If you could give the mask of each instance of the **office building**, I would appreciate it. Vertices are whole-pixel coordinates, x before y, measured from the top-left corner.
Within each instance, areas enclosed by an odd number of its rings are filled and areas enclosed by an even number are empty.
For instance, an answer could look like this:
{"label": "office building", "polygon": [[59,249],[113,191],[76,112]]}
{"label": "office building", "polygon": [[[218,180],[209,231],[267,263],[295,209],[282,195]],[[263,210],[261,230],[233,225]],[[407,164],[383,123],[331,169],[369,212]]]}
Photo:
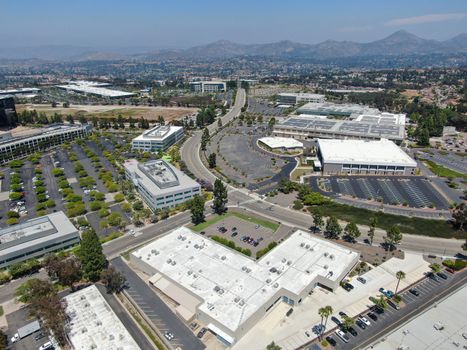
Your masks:
{"label": "office building", "polygon": [[297,140],[291,138],[273,137],[265,137],[258,139],[258,143],[263,147],[271,151],[290,152],[297,152],[303,150],[303,143]]}
{"label": "office building", "polygon": [[22,223],[0,230],[0,269],[22,261],[43,256],[48,253],[68,248],[80,242],[79,232],[63,212],[59,211],[48,215],[32,219]]}
{"label": "office building", "polygon": [[184,131],[183,127],[178,126],[166,125],[161,125],[153,128],[149,130],[145,131],[140,135],[132,140],[132,150],[136,150],[152,152],[164,151],[174,144],[183,139],[184,135]]}
{"label": "office building", "polygon": [[0,90],[0,96],[11,95],[11,96],[24,97],[33,97],[37,95],[41,90],[37,88],[19,88],[17,89],[12,89]]}
{"label": "office building", "polygon": [[417,163],[399,147],[393,142],[386,139],[382,139],[377,141],[329,139],[319,139],[317,142],[318,152],[318,156],[321,162],[323,174],[360,174],[395,175],[413,175],[416,173]]}
{"label": "office building", "polygon": [[136,96],[136,94],[124,91],[117,90],[106,88],[111,84],[107,83],[103,83],[86,81],[71,81],[66,85],[57,85],[56,87],[63,90],[70,92],[74,92],[81,93],[85,95],[92,95],[110,99],[117,98],[126,98]]}
{"label": "office building", "polygon": [[389,139],[399,144],[405,139],[405,114],[399,114],[383,113],[379,112],[378,114],[360,114],[347,118],[336,119],[321,115],[304,115],[292,116],[273,126],[273,135],[280,137],[289,137],[302,140],[318,138],[347,139],[378,140],[382,138]]}
{"label": "office building", "polygon": [[66,303],[66,307],[65,311],[69,319],[67,326],[67,335],[73,349],[81,350],[88,349],[140,350],[140,348],[134,339],[111,307],[104,298],[101,293],[95,285],[91,285],[78,291],[69,294],[63,298]]}
{"label": "office building", "polygon": [[43,151],[60,145],[67,141],[71,141],[77,138],[84,138],[92,132],[92,126],[87,124],[83,125],[77,124],[56,124],[40,128],[30,128],[18,130],[15,129],[0,136],[0,164],[5,163],[11,160],[23,157],[38,151]]}
{"label": "office building", "polygon": [[321,103],[310,102],[297,109],[298,113],[302,114],[315,115],[321,115],[339,117],[349,117],[353,115],[368,114],[377,114],[381,112],[377,109],[362,105],[345,103],[346,104],[339,104],[328,102],[319,102]]}
{"label": "office building", "polygon": [[140,163],[134,159],[130,159],[124,162],[125,173],[127,178],[132,181],[139,193],[148,205],[154,210],[174,207],[189,200],[195,196],[201,194],[201,189],[198,183],[164,160],[156,160]]}
{"label": "office building", "polygon": [[281,105],[295,105],[297,104],[306,102],[321,103],[325,101],[325,96],[320,94],[302,93],[282,93],[278,94],[278,103]]}
{"label": "office building", "polygon": [[359,254],[347,248],[316,237],[307,232],[297,231],[260,259],[256,261],[234,250],[196,233],[185,227],[181,227],[130,254],[130,259],[134,265],[150,276],[149,282],[173,301],[175,312],[181,317],[189,321],[196,319],[217,335],[220,340],[228,345],[234,343],[246,333],[278,303],[282,302],[299,308],[302,301],[318,286],[334,291],[341,281],[358,262]]}
{"label": "office building", "polygon": [[198,81],[196,82],[190,82],[191,88],[194,92],[209,93],[225,92],[226,90],[226,84],[225,82],[217,81]]}
{"label": "office building", "polygon": [[0,128],[11,128],[16,126],[18,120],[14,100],[12,96],[0,96]]}

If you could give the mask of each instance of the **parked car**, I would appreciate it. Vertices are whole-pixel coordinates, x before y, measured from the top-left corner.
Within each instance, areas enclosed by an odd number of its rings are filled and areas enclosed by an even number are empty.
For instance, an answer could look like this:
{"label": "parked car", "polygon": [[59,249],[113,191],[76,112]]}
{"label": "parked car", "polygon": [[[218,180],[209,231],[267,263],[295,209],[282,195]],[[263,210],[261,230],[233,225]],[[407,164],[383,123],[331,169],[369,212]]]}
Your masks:
{"label": "parked car", "polygon": [[39,347],[39,350],[50,350],[54,348],[52,343],[50,341],[45,343]]}
{"label": "parked car", "polygon": [[37,341],[45,337],[45,335],[41,332],[34,336],[35,341]]}
{"label": "parked car", "polygon": [[343,342],[348,343],[350,339],[348,337],[342,330],[336,330],[335,333]]}
{"label": "parked car", "polygon": [[350,334],[352,334],[352,336],[356,337],[358,334],[356,330],[352,327],[348,327],[347,329]]}
{"label": "parked car", "polygon": [[207,331],[207,330],[206,328],[202,328],[198,333],[197,336],[198,338],[202,338]]}
{"label": "parked car", "polygon": [[367,328],[366,327],[365,322],[364,324],[361,320],[357,319],[355,323],[357,326],[363,330]]}
{"label": "parked car", "polygon": [[165,338],[170,341],[173,339],[174,339],[174,334],[170,332],[166,331],[164,334]]}
{"label": "parked car", "polygon": [[419,296],[420,294],[416,289],[412,288],[413,289],[409,289],[409,292],[415,296]]}
{"label": "parked car", "polygon": [[336,325],[340,326],[342,323],[337,317],[333,316],[331,318],[331,322],[332,320],[335,324],[336,322]]}
{"label": "parked car", "polygon": [[425,275],[429,278],[437,282],[441,281],[440,280],[439,277],[435,274],[431,272],[429,272]]}
{"label": "parked car", "polygon": [[388,302],[388,306],[389,305],[395,309],[398,310],[400,309],[400,306],[395,302],[391,299],[388,299],[387,304]]}
{"label": "parked car", "polygon": [[455,274],[456,272],[454,269],[450,268],[446,268],[446,271],[452,274]]}
{"label": "parked car", "polygon": [[337,344],[337,343],[334,338],[330,337],[332,336],[328,336],[327,335],[326,340],[331,346],[335,347]]}
{"label": "parked car", "polygon": [[366,279],[363,277],[359,276],[357,279],[360,283],[365,284],[366,284]]}
{"label": "parked car", "polygon": [[348,317],[348,316],[345,312],[341,311],[339,312],[339,316],[344,317]]}
{"label": "parked car", "polygon": [[349,284],[351,283],[346,282],[344,283],[343,283],[342,287],[347,291],[349,292],[354,289],[353,285]]}
{"label": "parked car", "polygon": [[377,321],[378,319],[377,315],[371,312],[367,313],[367,316],[374,321]]}
{"label": "parked car", "polygon": [[447,278],[447,275],[442,272],[438,272],[437,275],[438,276],[445,280],[447,280],[448,276]]}
{"label": "parked car", "polygon": [[382,294],[388,298],[392,298],[394,295],[393,291],[387,290],[381,287],[379,290]]}
{"label": "parked car", "polygon": [[358,318],[358,320],[362,321],[366,326],[370,326],[371,324],[369,320],[365,317],[362,315],[361,314]]}

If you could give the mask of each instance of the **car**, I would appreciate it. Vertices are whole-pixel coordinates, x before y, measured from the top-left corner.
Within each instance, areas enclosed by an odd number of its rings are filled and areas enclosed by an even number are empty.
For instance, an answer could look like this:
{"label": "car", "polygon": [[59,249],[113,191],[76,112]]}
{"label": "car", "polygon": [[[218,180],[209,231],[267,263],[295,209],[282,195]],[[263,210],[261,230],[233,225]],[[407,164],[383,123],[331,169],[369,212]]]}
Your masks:
{"label": "car", "polygon": [[231,237],[234,237],[238,235],[238,234],[235,230],[231,235]]}
{"label": "car", "polygon": [[207,329],[203,327],[198,333],[197,336],[198,338],[202,338],[207,331]]}
{"label": "car", "polygon": [[39,347],[39,350],[47,350],[52,349],[54,348],[52,343],[49,341],[45,343]]}
{"label": "car", "polygon": [[332,316],[331,318],[331,322],[332,321],[338,325],[339,327],[342,323],[337,317],[333,316]]}
{"label": "car", "polygon": [[437,275],[438,276],[445,280],[447,280],[448,276],[447,278],[447,275],[441,272],[438,272]]}
{"label": "car", "polygon": [[207,233],[205,231],[201,231],[200,233],[201,235],[205,235]]}
{"label": "car", "polygon": [[310,337],[310,333],[307,331],[305,331],[305,335],[308,337]]}
{"label": "car", "polygon": [[354,289],[353,285],[349,284],[351,283],[345,282],[342,286],[344,289],[345,290],[349,292]]}
{"label": "car", "polygon": [[314,333],[318,335],[322,333],[324,330],[324,325],[320,324],[313,326],[312,331]]}
{"label": "car", "polygon": [[375,305],[375,306],[372,307],[371,310],[372,311],[377,314],[382,314],[384,313],[384,309]]}
{"label": "car", "polygon": [[10,342],[13,343],[17,342],[20,338],[18,333],[16,333],[12,336],[14,337],[11,337]]}
{"label": "car", "polygon": [[164,334],[165,338],[170,341],[173,339],[174,339],[174,334],[170,332],[166,331]]}
{"label": "car", "polygon": [[417,289],[411,288],[413,289],[409,289],[409,292],[415,296],[419,296],[420,295],[419,291],[415,290]]}
{"label": "car", "polygon": [[339,312],[339,316],[344,317],[348,317],[348,316],[345,312],[341,311]]}
{"label": "car", "polygon": [[331,346],[335,347],[337,344],[337,343],[334,338],[330,337],[332,336],[328,336],[327,335],[326,340]]}
{"label": "car", "polygon": [[387,290],[381,287],[379,290],[382,294],[388,298],[392,298],[394,295],[393,291]]}
{"label": "car", "polygon": [[233,227],[232,230],[233,231],[237,231],[237,227]]}
{"label": "car", "polygon": [[365,278],[360,276],[360,277],[357,278],[358,281],[363,284],[366,284],[366,279]]}
{"label": "car", "polygon": [[435,274],[431,272],[430,272],[426,274],[427,277],[437,282],[441,281],[440,280],[439,277]]}
{"label": "car", "polygon": [[356,325],[363,330],[367,328],[366,327],[365,322],[364,324],[361,320],[357,319],[355,322]]}
{"label": "car", "polygon": [[446,271],[452,274],[455,274],[456,272],[454,269],[450,268],[446,268]]}
{"label": "car", "polygon": [[358,320],[362,321],[366,326],[370,326],[371,324],[369,320],[365,317],[361,315],[358,318]]}
{"label": "car", "polygon": [[356,330],[352,327],[348,327],[347,329],[350,334],[352,334],[352,336],[356,337],[358,334]]}
{"label": "car", "polygon": [[344,343],[348,343],[350,339],[349,338],[342,330],[336,330],[335,333]]}
{"label": "car", "polygon": [[367,313],[367,316],[374,321],[377,321],[378,319],[377,315],[371,312]]}

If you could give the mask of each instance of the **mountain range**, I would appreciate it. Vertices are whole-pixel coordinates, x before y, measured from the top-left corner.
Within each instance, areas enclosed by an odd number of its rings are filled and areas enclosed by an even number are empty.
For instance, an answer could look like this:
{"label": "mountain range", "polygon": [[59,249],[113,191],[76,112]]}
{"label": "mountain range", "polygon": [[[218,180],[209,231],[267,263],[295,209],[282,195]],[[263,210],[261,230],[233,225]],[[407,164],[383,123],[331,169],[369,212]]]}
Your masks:
{"label": "mountain range", "polygon": [[32,59],[70,61],[105,60],[118,60],[127,59],[140,60],[182,58],[215,59],[245,56],[281,57],[288,58],[310,58],[319,59],[349,57],[389,56],[419,55],[440,53],[444,54],[467,53],[467,33],[460,34],[448,40],[440,41],[421,38],[404,30],[400,30],[382,39],[366,43],[328,40],[317,44],[304,44],[291,41],[284,41],[262,44],[240,44],[225,40],[221,40],[211,43],[186,49],[174,50],[162,50],[152,51],[146,47],[136,48],[99,50],[94,48],[70,46],[56,46],[8,49],[0,47],[0,58],[7,59]]}

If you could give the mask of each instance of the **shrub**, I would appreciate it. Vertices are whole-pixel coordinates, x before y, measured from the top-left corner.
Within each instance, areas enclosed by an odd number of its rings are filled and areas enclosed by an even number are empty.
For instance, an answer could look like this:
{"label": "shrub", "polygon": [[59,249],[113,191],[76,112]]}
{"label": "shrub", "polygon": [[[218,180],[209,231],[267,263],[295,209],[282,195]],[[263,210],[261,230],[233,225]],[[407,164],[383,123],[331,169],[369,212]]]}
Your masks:
{"label": "shrub", "polygon": [[143,201],[136,201],[133,205],[133,209],[138,211],[143,209],[144,207],[143,203],[141,202]]}
{"label": "shrub", "polygon": [[38,271],[42,267],[41,266],[40,262],[36,259],[32,259],[22,262],[16,263],[10,266],[9,271],[11,275],[12,278],[15,279],[24,276],[24,275],[33,273]]}
{"label": "shrub", "polygon": [[97,201],[101,201],[105,200],[105,194],[101,192],[97,191],[91,191],[90,193],[90,197]]}
{"label": "shrub", "polygon": [[122,224],[123,220],[123,219],[120,213],[114,212],[110,214],[107,219],[109,223],[110,226],[118,226]]}
{"label": "shrub", "polygon": [[40,194],[38,194],[37,197],[38,202],[45,202],[47,199],[46,194],[42,193]]}
{"label": "shrub", "polygon": [[18,212],[10,210],[10,211],[7,212],[7,217],[10,218],[19,218],[20,216]]}
{"label": "shrub", "polygon": [[13,225],[17,224],[19,222],[18,218],[10,218],[6,220],[6,224],[10,226]]}
{"label": "shrub", "polygon": [[23,194],[20,192],[12,192],[11,194],[10,192],[9,199],[13,201],[19,200],[23,198]]}
{"label": "shrub", "polygon": [[455,260],[445,260],[441,263],[445,266],[449,268],[451,268],[457,271],[464,269],[467,265],[467,261],[465,260],[457,259]]}
{"label": "shrub", "polygon": [[56,204],[54,200],[50,199],[46,201],[45,204],[48,208],[52,208],[56,206]]}
{"label": "shrub", "polygon": [[98,211],[98,214],[101,219],[102,218],[106,217],[110,215],[110,211],[104,208],[103,208]]}
{"label": "shrub", "polygon": [[90,203],[90,210],[93,211],[100,210],[102,208],[102,204],[104,204],[100,201],[94,201]]}
{"label": "shrub", "polygon": [[47,210],[40,210],[36,212],[36,215],[39,216],[43,216],[47,214],[46,211]]}
{"label": "shrub", "polygon": [[121,206],[122,210],[127,213],[131,212],[132,208],[131,210],[131,205],[128,203],[123,203]]}
{"label": "shrub", "polygon": [[125,198],[123,194],[122,193],[118,193],[114,195],[114,201],[118,203],[123,201]]}
{"label": "shrub", "polygon": [[301,210],[303,208],[303,204],[302,201],[298,200],[295,200],[293,205],[293,209],[297,210]]}
{"label": "shrub", "polygon": [[40,186],[38,188],[37,186],[35,190],[36,194],[41,194],[45,193],[47,189],[45,188],[47,187]]}
{"label": "shrub", "polygon": [[13,192],[20,192],[22,189],[22,185],[18,184],[11,184],[10,189]]}
{"label": "shrub", "polygon": [[38,203],[35,207],[36,211],[44,210],[46,207],[46,203]]}

